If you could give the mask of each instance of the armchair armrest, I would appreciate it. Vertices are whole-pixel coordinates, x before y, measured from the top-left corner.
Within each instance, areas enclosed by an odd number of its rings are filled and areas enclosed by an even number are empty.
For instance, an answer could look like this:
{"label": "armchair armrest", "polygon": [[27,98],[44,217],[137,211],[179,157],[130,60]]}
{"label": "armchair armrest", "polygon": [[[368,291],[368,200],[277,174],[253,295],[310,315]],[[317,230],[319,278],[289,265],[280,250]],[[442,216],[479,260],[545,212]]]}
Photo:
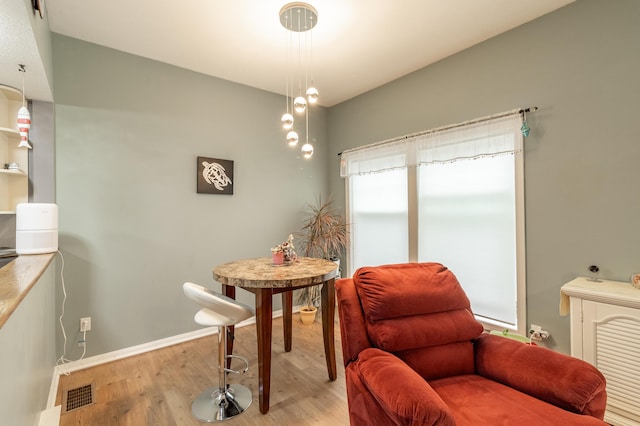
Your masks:
{"label": "armchair armrest", "polygon": [[[350,383],[358,383],[358,389],[351,389],[359,394],[358,398],[350,398],[350,413],[353,424],[381,424],[385,423],[382,419],[373,417],[380,408],[393,423],[399,425],[423,426],[430,425],[455,425],[455,419],[444,402],[424,379],[401,360],[395,356],[376,348],[368,348],[361,352],[357,360],[347,367],[347,374],[358,376]],[[354,417],[360,420],[354,422]]]}
{"label": "armchair armrest", "polygon": [[335,286],[338,303],[338,311],[340,320],[341,338],[343,354],[343,361],[345,366],[357,359],[360,352],[365,349],[371,346],[366,330],[365,321],[359,297],[352,278],[344,278],[336,281]]}
{"label": "armchair armrest", "polygon": [[566,410],[603,419],[606,406],[605,378],[595,367],[585,361],[540,347],[527,345],[495,335],[483,334],[474,343],[477,374],[501,383]]}

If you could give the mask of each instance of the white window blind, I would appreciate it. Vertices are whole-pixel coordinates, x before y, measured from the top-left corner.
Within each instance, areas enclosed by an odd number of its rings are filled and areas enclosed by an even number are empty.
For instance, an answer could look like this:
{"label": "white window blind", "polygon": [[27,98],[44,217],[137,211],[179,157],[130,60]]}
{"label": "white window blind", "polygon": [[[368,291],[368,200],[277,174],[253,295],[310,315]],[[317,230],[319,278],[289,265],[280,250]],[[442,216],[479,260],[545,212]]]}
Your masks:
{"label": "white window blind", "polygon": [[436,261],[448,266],[456,275],[470,299],[475,315],[489,325],[525,332],[524,209],[521,118],[518,110],[415,134],[347,151],[342,154],[341,175],[346,178],[350,222],[352,226],[352,242],[348,265],[351,274],[360,266],[416,261]]}
{"label": "white window blind", "polygon": [[350,198],[351,248],[358,248],[351,251],[351,263],[362,266],[395,263],[406,263],[409,259],[408,233],[407,188],[407,168],[390,170],[374,174],[352,176],[350,187]]}

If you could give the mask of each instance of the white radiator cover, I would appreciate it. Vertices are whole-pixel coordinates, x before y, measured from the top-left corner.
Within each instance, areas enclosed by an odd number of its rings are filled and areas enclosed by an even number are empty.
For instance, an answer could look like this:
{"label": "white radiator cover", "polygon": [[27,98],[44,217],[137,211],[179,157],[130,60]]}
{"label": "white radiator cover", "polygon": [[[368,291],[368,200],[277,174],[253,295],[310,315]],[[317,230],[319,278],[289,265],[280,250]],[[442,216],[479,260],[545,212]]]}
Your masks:
{"label": "white radiator cover", "polygon": [[640,357],[640,290],[628,283],[612,281],[593,282],[585,278],[578,278],[562,286],[562,293],[570,298],[571,330],[571,355],[589,362],[598,368],[604,375],[607,381],[607,410],[604,420],[613,425],[630,426],[640,426]]}

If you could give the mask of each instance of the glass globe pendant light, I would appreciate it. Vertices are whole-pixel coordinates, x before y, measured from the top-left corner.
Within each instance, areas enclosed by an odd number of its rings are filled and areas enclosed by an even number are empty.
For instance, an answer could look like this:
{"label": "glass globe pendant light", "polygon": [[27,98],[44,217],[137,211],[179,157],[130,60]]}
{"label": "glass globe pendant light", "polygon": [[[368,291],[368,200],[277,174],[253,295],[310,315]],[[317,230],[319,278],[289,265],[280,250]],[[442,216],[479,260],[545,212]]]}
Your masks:
{"label": "glass globe pendant light", "polygon": [[307,106],[307,102],[305,98],[301,96],[299,96],[294,99],[294,108],[296,112],[301,113],[305,112],[306,106]]}
{"label": "glass globe pendant light", "polygon": [[308,88],[306,93],[307,99],[310,104],[314,104],[317,103],[319,96],[318,90],[314,87],[313,86]]}
{"label": "glass globe pendant light", "polygon": [[282,125],[282,126],[285,130],[289,130],[293,127],[294,119],[292,115],[288,112],[284,114],[283,115],[281,119]]}
{"label": "glass globe pendant light", "polygon": [[[309,142],[309,106],[318,102],[319,92],[313,85],[313,77],[311,77],[311,85],[308,84],[310,58],[309,37],[312,33],[312,29],[316,26],[318,14],[315,8],[309,4],[301,2],[293,2],[285,5],[279,10],[280,24],[285,28],[287,36],[286,43],[287,68],[290,75],[287,75],[286,89],[287,110],[281,119],[283,128],[288,131],[286,139],[290,146],[296,146],[299,140],[298,134],[294,129],[294,113],[300,114],[304,113],[306,121],[306,142],[302,148],[303,158],[310,158],[313,154],[313,147]],[[296,53],[293,48],[293,38],[297,34],[297,67],[293,57]],[[293,90],[296,79],[298,84],[298,95],[294,99]],[[291,106],[291,113],[288,111]]]}
{"label": "glass globe pendant light", "polygon": [[306,143],[303,145],[301,150],[304,157],[304,158],[308,159],[312,157],[313,153],[313,147],[311,144],[307,143]]}
{"label": "glass globe pendant light", "polygon": [[298,144],[299,138],[298,133],[292,130],[288,132],[286,138],[289,145],[290,146],[294,146]]}

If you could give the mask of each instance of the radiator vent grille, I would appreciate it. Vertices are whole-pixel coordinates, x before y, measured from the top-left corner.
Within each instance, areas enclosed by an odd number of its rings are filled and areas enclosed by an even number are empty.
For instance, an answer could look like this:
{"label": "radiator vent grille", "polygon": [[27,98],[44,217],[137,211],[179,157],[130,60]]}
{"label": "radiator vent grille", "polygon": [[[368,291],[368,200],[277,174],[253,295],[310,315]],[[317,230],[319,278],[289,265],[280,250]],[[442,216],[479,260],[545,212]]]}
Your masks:
{"label": "radiator vent grille", "polygon": [[620,412],[626,416],[640,421],[640,417],[637,413],[637,409],[640,405],[640,342],[638,338],[640,334],[640,322],[636,319],[625,317],[617,317],[596,326],[596,364],[607,380],[608,409],[613,412]]}
{"label": "radiator vent grille", "polygon": [[66,390],[63,394],[62,408],[63,412],[67,412],[91,405],[95,402],[94,394],[95,390],[95,384],[91,383],[75,388]]}

